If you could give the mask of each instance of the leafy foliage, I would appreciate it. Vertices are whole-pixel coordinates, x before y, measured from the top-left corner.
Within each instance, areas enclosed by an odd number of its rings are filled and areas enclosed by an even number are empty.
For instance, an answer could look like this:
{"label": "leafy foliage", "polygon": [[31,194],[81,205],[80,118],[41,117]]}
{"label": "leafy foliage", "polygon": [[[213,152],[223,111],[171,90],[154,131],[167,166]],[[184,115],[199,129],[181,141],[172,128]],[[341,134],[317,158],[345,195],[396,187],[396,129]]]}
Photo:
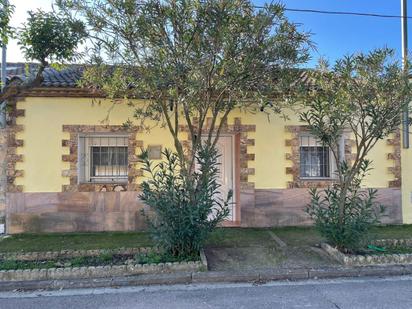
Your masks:
{"label": "leafy foliage", "polygon": [[0,37],[1,45],[5,44],[5,46],[8,42],[9,38],[14,36],[14,30],[10,25],[10,20],[15,8],[14,6],[8,3],[10,1],[6,0],[0,0]]}
{"label": "leafy foliage", "polygon": [[[320,233],[331,244],[343,251],[358,251],[363,244],[365,240],[368,240],[368,233],[372,225],[379,222],[379,216],[384,210],[383,206],[376,203],[377,189],[362,190],[360,187],[362,180],[367,174],[369,170],[370,161],[366,160],[361,167],[359,175],[348,188],[343,200],[343,220],[340,220],[341,212],[341,200],[342,188],[339,183],[320,192],[315,188],[310,190],[311,201],[306,210],[307,213],[314,219],[316,228]],[[340,165],[341,170],[341,174],[346,175],[350,169],[345,162]]]}
{"label": "leafy foliage", "polygon": [[228,204],[232,193],[223,199],[219,195],[219,184],[217,179],[219,166],[217,162],[218,154],[214,147],[202,146],[196,156],[199,169],[189,177],[186,173],[182,173],[178,155],[168,150],[163,151],[164,161],[153,166],[147,156],[147,152],[143,153],[142,158],[144,165],[144,170],[151,178],[142,183],[142,192],[140,197],[150,208],[151,213],[145,211],[151,232],[157,244],[168,254],[183,258],[197,258],[200,250],[203,246],[209,234],[216,226],[220,222],[229,215]]}
{"label": "leafy foliage", "polygon": [[[219,189],[216,180],[216,168],[211,165],[215,160],[213,150],[228,120],[229,114],[235,109],[250,111],[262,110],[279,113],[286,104],[282,97],[291,97],[290,86],[301,74],[295,68],[308,60],[308,50],[311,46],[308,34],[300,31],[296,25],[288,21],[281,4],[271,4],[258,11],[250,0],[118,0],[104,1],[56,0],[57,6],[70,18],[79,18],[87,24],[90,67],[85,71],[81,85],[102,93],[114,102],[128,104],[134,107],[134,119],[139,126],[150,129],[150,124],[156,123],[168,129],[172,137],[176,153],[165,152],[166,162],[153,167],[146,161],[146,168],[152,178],[144,183],[142,198],[155,214],[151,225],[154,234],[163,247],[173,255],[186,255],[197,254],[207,235],[226,215],[225,201],[218,201],[216,195]],[[190,151],[186,153],[179,133],[182,126],[188,129]],[[203,173],[197,173],[195,167],[197,160],[204,169]],[[201,140],[206,140],[207,151],[202,147]],[[146,99],[137,103],[131,99]],[[129,120],[127,125],[136,125]],[[271,101],[276,96],[276,102]]]}
{"label": "leafy foliage", "polygon": [[[129,104],[131,98],[146,98],[146,104],[135,105],[135,117],[144,127],[151,128],[145,121],[151,119],[168,128],[173,138],[175,147],[183,168],[191,172],[195,163],[195,154],[200,144],[197,136],[209,131],[208,144],[215,144],[230,112],[236,108],[251,110],[265,108],[279,113],[285,101],[279,99],[275,103],[270,100],[274,95],[281,97],[300,72],[290,69],[307,61],[309,45],[308,34],[297,30],[297,26],[286,19],[281,4],[266,5],[264,9],[256,10],[250,0],[164,0],[141,1],[137,0],[90,1],[74,0],[58,0],[58,6],[69,16],[80,16],[86,21],[90,35],[90,59],[93,66],[84,73],[83,85],[103,92],[110,98],[117,101],[122,99]],[[186,158],[178,132],[181,125],[188,126],[193,153]],[[206,121],[209,116],[212,121]]]}
{"label": "leafy foliage", "polygon": [[[302,97],[306,111],[300,114],[301,120],[307,123],[312,134],[331,149],[337,166],[336,177],[336,186],[325,191],[326,196],[322,198],[312,191],[312,200],[309,212],[316,222],[320,230],[327,238],[337,245],[348,248],[353,248],[360,239],[360,234],[366,232],[371,224],[376,222],[372,215],[376,192],[372,191],[368,194],[358,191],[365,176],[366,171],[370,169],[371,163],[367,158],[368,154],[378,141],[383,139],[398,130],[401,123],[401,114],[411,100],[412,92],[408,76],[410,72],[404,72],[399,63],[393,60],[393,50],[384,48],[375,50],[367,54],[356,54],[337,61],[331,70],[324,65],[311,75],[313,86],[309,91],[305,91]],[[355,140],[355,153],[352,162],[347,162],[341,142],[343,136],[349,137]]]}
{"label": "leafy foliage", "polygon": [[[34,60],[40,62],[36,75],[27,79],[23,85],[16,86],[14,85],[5,87],[0,94],[0,101],[4,101],[11,97],[15,96],[16,88],[21,89],[32,87],[39,86],[43,80],[43,72],[50,62],[60,62],[60,64],[56,63],[52,63],[57,69],[63,62],[76,60],[80,55],[76,50],[78,44],[82,43],[86,35],[84,24],[80,21],[75,19],[69,19],[61,14],[47,13],[40,10],[34,12],[29,12],[29,18],[22,28],[18,29],[16,36],[19,44],[27,60]],[[12,6],[7,6],[7,10],[0,11],[0,37],[3,42],[7,42],[8,37],[14,34],[15,30],[8,26],[9,21],[13,8]],[[4,6],[5,0],[1,0],[0,5]]]}
{"label": "leafy foliage", "polygon": [[[143,183],[142,199],[154,212],[150,224],[154,236],[165,250],[175,256],[189,256],[198,253],[208,234],[227,215],[226,202],[217,198],[219,189],[216,179],[216,154],[214,148],[232,110],[237,109],[248,111],[265,110],[279,113],[285,104],[281,97],[292,95],[286,92],[301,73],[297,70],[291,70],[308,60],[309,34],[299,31],[297,25],[288,21],[283,11],[283,6],[278,4],[266,5],[264,9],[256,10],[250,0],[119,0],[103,1],[57,0],[57,6],[70,18],[77,17],[85,21],[89,35],[88,39],[90,67],[85,70],[81,85],[102,93],[115,104],[124,103],[134,107],[134,121],[127,121],[126,125],[138,125],[147,129],[154,123],[167,128],[171,134],[176,152],[164,152],[166,162],[153,167],[145,159],[146,169],[152,179]],[[183,126],[188,129],[190,151],[186,152],[179,132]],[[196,173],[197,160],[202,171]],[[270,100],[275,96],[279,98],[275,103]],[[202,145],[201,140],[205,140],[206,148]],[[136,98],[145,100],[137,103]]]}
{"label": "leafy foliage", "polygon": [[39,61],[41,65],[36,79],[39,80],[42,72],[47,65],[49,61],[61,62],[75,60],[77,55],[76,52],[77,45],[82,42],[86,35],[85,29],[83,23],[77,20],[74,21],[55,14],[39,10],[35,12],[29,12],[29,17],[27,21],[20,30],[18,34],[19,45],[21,45],[21,49],[27,59]]}

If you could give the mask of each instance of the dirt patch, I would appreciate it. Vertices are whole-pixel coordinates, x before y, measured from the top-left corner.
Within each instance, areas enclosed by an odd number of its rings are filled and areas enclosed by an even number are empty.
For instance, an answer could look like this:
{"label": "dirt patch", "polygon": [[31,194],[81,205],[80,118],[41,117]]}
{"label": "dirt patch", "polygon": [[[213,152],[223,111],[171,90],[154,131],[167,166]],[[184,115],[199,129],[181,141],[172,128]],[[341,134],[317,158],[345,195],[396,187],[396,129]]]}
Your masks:
{"label": "dirt patch", "polygon": [[275,267],[282,262],[283,256],[281,252],[276,247],[252,246],[246,247],[208,247],[205,251],[208,261],[209,269],[218,271],[229,270],[249,270],[271,268]]}
{"label": "dirt patch", "polygon": [[337,265],[339,264],[333,259],[332,259],[319,248],[310,246],[290,247],[288,246],[284,252],[284,257],[283,262],[278,265],[278,267],[283,268],[300,268],[323,267]]}
{"label": "dirt patch", "polygon": [[319,248],[317,248],[311,241],[308,244],[292,242],[291,246],[288,241],[276,235],[285,245],[280,246],[270,235],[268,231],[265,232],[270,236],[267,238],[259,237],[259,244],[240,246],[209,246],[204,250],[207,257],[210,270],[222,271],[227,270],[242,270],[286,268],[303,268],[327,266],[338,265],[336,261],[332,259]]}

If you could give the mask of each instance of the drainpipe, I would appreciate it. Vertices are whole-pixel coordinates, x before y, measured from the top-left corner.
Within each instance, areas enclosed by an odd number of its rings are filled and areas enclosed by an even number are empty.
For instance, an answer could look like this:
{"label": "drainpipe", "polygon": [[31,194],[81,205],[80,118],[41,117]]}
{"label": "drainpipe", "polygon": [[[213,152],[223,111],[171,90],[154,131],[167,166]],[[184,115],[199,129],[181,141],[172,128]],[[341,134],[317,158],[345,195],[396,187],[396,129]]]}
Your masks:
{"label": "drainpipe", "polygon": [[[6,203],[7,195],[6,197],[7,185],[7,178],[6,174],[7,168],[7,157],[6,155],[8,147],[8,142],[6,127],[6,108],[7,104],[4,100],[0,105],[0,130],[6,132],[1,132],[1,138],[3,143],[0,147],[1,155],[2,159],[0,163],[0,198],[1,198],[0,202],[5,209],[0,214],[0,234],[5,234],[5,219]],[[1,74],[1,90],[3,93],[6,83],[6,73],[7,61],[6,57],[7,47],[5,43],[6,42],[2,42],[2,51]],[[4,6],[8,6],[8,1],[6,0],[4,2]]]}
{"label": "drainpipe", "polygon": [[[2,55],[1,76],[1,91],[3,91],[5,87],[6,83],[6,78],[7,70],[6,72],[7,62],[6,56],[7,50],[7,46],[3,41],[2,44]],[[2,101],[0,107],[0,128],[5,128],[6,126],[6,101]],[[4,3],[3,9],[5,9],[8,4],[8,0],[5,0]]]}
{"label": "drainpipe", "polygon": [[[2,49],[2,54],[1,73],[1,91],[3,91],[5,87],[6,81],[6,76],[7,72],[6,70],[7,62],[6,58],[7,48],[5,44],[3,44]],[[5,128],[6,126],[6,101],[1,102],[0,111],[0,128]]]}
{"label": "drainpipe", "polygon": [[[403,69],[407,74],[408,70],[407,60],[408,54],[408,47],[407,42],[408,44],[407,31],[407,0],[401,0],[401,22],[402,44],[402,63]],[[403,130],[402,138],[403,142],[403,148],[408,150],[409,146],[409,113],[408,111],[409,107],[409,103],[405,108],[403,112],[402,130]]]}

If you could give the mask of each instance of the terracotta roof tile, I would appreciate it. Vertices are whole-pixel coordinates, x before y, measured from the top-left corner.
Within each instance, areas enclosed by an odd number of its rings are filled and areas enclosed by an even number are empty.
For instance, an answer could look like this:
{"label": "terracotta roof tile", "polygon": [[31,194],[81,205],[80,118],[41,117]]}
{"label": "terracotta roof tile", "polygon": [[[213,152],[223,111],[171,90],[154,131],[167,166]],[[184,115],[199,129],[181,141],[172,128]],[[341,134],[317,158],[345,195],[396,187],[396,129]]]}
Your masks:
{"label": "terracotta roof tile", "polygon": [[[44,79],[41,86],[46,87],[76,87],[77,83],[81,79],[83,68],[79,65],[73,65],[59,71],[53,68],[49,67],[44,70],[43,75]],[[38,64],[32,63],[7,63],[7,82],[14,80],[20,80],[24,82],[29,78],[34,76],[38,68]]]}

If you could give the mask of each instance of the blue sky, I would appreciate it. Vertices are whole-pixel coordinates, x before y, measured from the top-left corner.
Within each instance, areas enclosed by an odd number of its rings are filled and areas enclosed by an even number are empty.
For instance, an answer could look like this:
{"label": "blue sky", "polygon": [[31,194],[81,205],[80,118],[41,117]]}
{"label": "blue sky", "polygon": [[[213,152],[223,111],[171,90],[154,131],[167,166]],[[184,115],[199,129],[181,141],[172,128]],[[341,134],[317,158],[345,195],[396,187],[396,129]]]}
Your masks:
{"label": "blue sky", "polygon": [[[287,16],[294,22],[302,24],[302,29],[313,33],[312,39],[318,48],[313,53],[313,59],[308,65],[313,67],[320,55],[332,61],[347,54],[359,51],[368,51],[374,48],[386,46],[396,49],[400,58],[401,39],[400,26],[400,19],[391,19],[371,17],[343,16],[306,13],[286,12]],[[379,13],[393,15],[400,15],[400,0],[283,0],[284,5],[290,8],[366,12]],[[51,9],[52,0],[9,0],[17,8],[12,22],[15,27],[25,20],[27,10],[32,10],[38,7],[47,10]],[[9,45],[8,61],[25,61],[15,41]],[[265,0],[253,0],[256,5],[264,4]],[[412,10],[412,0],[409,4]],[[409,22],[412,27],[412,18]]]}
{"label": "blue sky", "polygon": [[[397,56],[401,58],[401,26],[400,19],[394,18],[361,17],[355,16],[331,15],[308,13],[286,12],[287,15],[291,21],[302,24],[302,29],[313,32],[312,40],[317,44],[317,51],[313,52],[313,60],[309,63],[310,67],[314,65],[319,57],[322,56],[331,61],[348,54],[360,51],[366,52],[375,48],[386,46],[397,50]],[[346,11],[379,13],[389,15],[400,15],[400,0],[283,0],[285,6],[291,8],[328,10],[333,11]],[[408,30],[412,31],[412,19],[409,21]],[[412,12],[412,1],[409,2],[409,12]],[[255,0],[255,4],[261,4],[266,1]],[[412,33],[409,33],[409,39]],[[412,47],[412,41],[409,45]]]}

